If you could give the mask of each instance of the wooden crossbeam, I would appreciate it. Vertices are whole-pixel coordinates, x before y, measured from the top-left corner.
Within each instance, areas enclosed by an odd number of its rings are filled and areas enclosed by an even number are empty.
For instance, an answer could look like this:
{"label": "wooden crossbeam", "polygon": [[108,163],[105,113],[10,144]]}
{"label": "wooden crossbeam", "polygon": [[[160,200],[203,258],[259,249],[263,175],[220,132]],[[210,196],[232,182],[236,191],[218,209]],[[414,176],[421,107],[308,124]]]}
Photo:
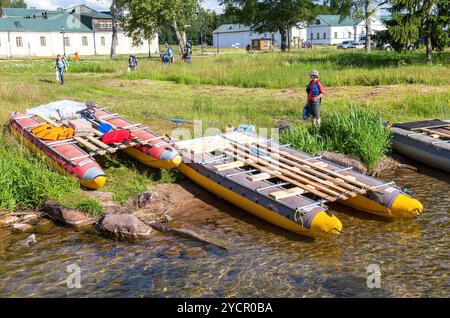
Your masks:
{"label": "wooden crossbeam", "polygon": [[281,173],[280,175],[277,175],[278,179],[282,175],[288,176],[290,178],[312,186],[318,189],[322,192],[327,193],[336,197],[343,199],[348,197],[342,194],[348,191],[336,185],[331,186],[328,184],[323,185],[323,180],[320,179],[300,171],[292,171],[290,166],[281,163],[271,158],[264,158],[248,153],[234,149],[233,149],[238,156],[243,156],[260,164],[262,164],[270,168],[274,171]]}
{"label": "wooden crossbeam", "polygon": [[74,137],[73,139],[77,141],[79,144],[92,151],[96,154],[94,155],[103,155],[107,153],[107,151],[99,148],[87,140],[83,138],[79,137]]}
{"label": "wooden crossbeam", "polygon": [[[312,193],[326,200],[331,202],[336,201],[338,197],[327,194],[317,189],[309,184],[302,183],[288,176],[282,175],[281,174],[276,177],[290,183],[296,186]],[[244,159],[240,156],[234,154],[232,151],[224,150],[224,153],[241,161],[248,165],[267,173],[273,173],[274,170],[273,167],[266,167],[260,164],[248,159]]]}
{"label": "wooden crossbeam", "polygon": [[304,190],[298,187],[295,187],[290,189],[277,191],[269,193],[269,197],[270,196],[275,199],[278,200],[294,196],[304,194],[305,192]]}
{"label": "wooden crossbeam", "polygon": [[111,147],[108,145],[103,143],[103,142],[96,138],[92,136],[87,136],[86,139],[87,139],[94,144],[105,150],[110,153],[114,153],[118,150],[115,148]]}
{"label": "wooden crossbeam", "polygon": [[213,167],[218,171],[222,171],[231,169],[235,168],[239,168],[244,166],[247,165],[243,162],[239,161],[234,161],[232,162],[223,164],[215,166]]}
{"label": "wooden crossbeam", "polygon": [[272,178],[273,176],[271,174],[267,173],[258,173],[260,174],[251,175],[247,177],[247,179],[253,182],[266,180]]}
{"label": "wooden crossbeam", "polygon": [[[257,158],[262,162],[266,161],[270,165],[276,167],[280,172],[285,173],[287,172],[292,173],[296,176],[301,177],[302,181],[316,186],[320,184],[326,185],[326,187],[320,186],[323,192],[327,192],[333,195],[338,195],[340,191],[340,193],[345,193],[345,195],[356,196],[356,193],[351,193],[349,192],[358,190],[352,186],[351,189],[341,187],[341,185],[348,185],[345,182],[337,184],[329,180],[325,180],[318,177],[312,174],[307,171],[303,170],[298,167],[293,167],[289,165],[278,160],[276,160],[271,157],[264,157],[257,154]],[[237,153],[241,155],[250,156],[249,158],[255,160],[252,153],[247,153],[250,149],[244,146],[237,144],[233,146]]]}
{"label": "wooden crossbeam", "polygon": [[439,137],[450,138],[450,134],[443,133],[438,131],[425,128],[417,128],[417,130],[425,131],[426,132],[432,134],[438,135]]}
{"label": "wooden crossbeam", "polygon": [[[319,166],[307,160],[299,158],[300,157],[295,156],[288,152],[284,151],[276,151],[280,156],[279,160],[284,162],[295,163],[299,165],[302,164],[310,167],[309,168],[308,172],[315,174],[320,173],[320,175],[324,177],[326,176],[330,177],[339,178],[343,180],[347,181],[353,185],[363,189],[368,188],[370,191],[371,187],[369,185],[359,182],[356,178],[336,172],[331,169],[324,167]],[[270,147],[262,144],[257,144],[256,146],[270,151]]]}

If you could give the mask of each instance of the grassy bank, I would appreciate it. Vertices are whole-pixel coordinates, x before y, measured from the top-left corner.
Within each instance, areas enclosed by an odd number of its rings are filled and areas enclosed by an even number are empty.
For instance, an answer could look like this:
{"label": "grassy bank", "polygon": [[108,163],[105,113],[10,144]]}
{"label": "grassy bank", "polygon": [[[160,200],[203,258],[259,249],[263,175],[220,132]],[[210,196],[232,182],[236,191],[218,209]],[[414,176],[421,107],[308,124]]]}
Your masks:
{"label": "grassy bank", "polygon": [[349,111],[345,113],[330,113],[324,116],[321,127],[308,126],[302,125],[293,127],[285,133],[281,134],[281,138],[282,143],[290,143],[296,148],[308,153],[315,155],[321,151],[335,151],[351,155],[359,159],[367,166],[369,170],[373,169],[382,156],[390,150],[390,135],[389,131],[384,129],[383,120],[379,114],[360,108],[350,107]]}
{"label": "grassy bank", "polygon": [[78,183],[75,179],[68,176],[63,176],[51,167],[45,157],[32,154],[23,146],[17,146],[17,142],[4,128],[2,138],[0,138],[0,208],[10,210],[15,208],[26,209],[36,209],[43,205],[47,200],[55,201],[63,204],[68,207],[78,209],[93,214],[99,214],[102,210],[100,204],[82,193]]}
{"label": "grassy bank", "polygon": [[[371,166],[378,156],[386,150],[385,137],[378,129],[380,121],[408,121],[450,117],[450,81],[448,52],[435,56],[435,65],[431,68],[422,64],[422,53],[393,54],[376,52],[368,57],[359,53],[314,50],[291,53],[232,54],[215,57],[194,57],[191,65],[179,64],[163,67],[157,61],[141,60],[139,72],[129,74],[126,70],[126,61],[84,61],[78,65],[71,63],[64,86],[57,85],[54,76],[53,61],[22,61],[10,63],[3,60],[0,64],[0,123],[5,125],[12,111],[24,111],[28,108],[60,99],[72,99],[80,101],[95,100],[99,104],[152,128],[156,133],[169,133],[178,126],[172,122],[148,118],[148,116],[203,120],[203,129],[210,127],[222,128],[229,123],[234,126],[245,123],[267,128],[275,127],[282,121],[294,127],[286,138],[297,147],[312,153],[322,150],[337,150],[355,155]],[[75,180],[60,175],[41,158],[27,152],[3,132],[0,138],[1,207],[10,209],[15,207],[34,208],[48,198],[96,212],[95,203],[86,201]],[[112,192],[115,201],[125,204],[130,197],[160,182],[173,182],[178,174],[158,171],[139,164],[123,155],[100,159],[99,162],[108,175],[108,184],[102,191]],[[315,131],[303,124],[300,118],[305,101],[304,87],[308,80],[308,72],[313,68],[318,69],[327,91],[321,109],[324,120],[320,131]],[[355,108],[370,111],[365,124],[359,116],[363,116]],[[187,123],[180,126],[192,130],[192,124]],[[374,120],[373,113],[380,114],[382,118]],[[382,85],[375,85],[377,77]]]}

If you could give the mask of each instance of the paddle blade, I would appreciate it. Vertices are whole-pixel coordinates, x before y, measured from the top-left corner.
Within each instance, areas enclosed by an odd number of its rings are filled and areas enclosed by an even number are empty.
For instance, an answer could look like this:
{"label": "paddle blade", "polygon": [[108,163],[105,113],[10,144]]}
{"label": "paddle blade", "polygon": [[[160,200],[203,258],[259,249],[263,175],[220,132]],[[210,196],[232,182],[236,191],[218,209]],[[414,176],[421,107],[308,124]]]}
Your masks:
{"label": "paddle blade", "polygon": [[112,126],[111,125],[106,123],[103,123],[99,125],[97,129],[102,133],[104,134],[112,130]]}

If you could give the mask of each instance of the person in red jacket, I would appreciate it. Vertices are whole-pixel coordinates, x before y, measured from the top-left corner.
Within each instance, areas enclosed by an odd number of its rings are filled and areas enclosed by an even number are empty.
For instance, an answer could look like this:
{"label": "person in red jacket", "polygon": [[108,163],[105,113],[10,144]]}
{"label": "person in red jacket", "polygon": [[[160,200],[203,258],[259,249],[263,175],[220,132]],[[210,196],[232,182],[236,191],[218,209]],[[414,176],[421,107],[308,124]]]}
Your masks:
{"label": "person in red jacket", "polygon": [[303,120],[308,120],[312,115],[313,119],[313,125],[320,126],[320,110],[321,100],[325,93],[322,83],[318,80],[319,74],[317,70],[313,70],[310,74],[311,81],[309,83],[306,87],[307,97],[307,103],[304,109],[303,114]]}

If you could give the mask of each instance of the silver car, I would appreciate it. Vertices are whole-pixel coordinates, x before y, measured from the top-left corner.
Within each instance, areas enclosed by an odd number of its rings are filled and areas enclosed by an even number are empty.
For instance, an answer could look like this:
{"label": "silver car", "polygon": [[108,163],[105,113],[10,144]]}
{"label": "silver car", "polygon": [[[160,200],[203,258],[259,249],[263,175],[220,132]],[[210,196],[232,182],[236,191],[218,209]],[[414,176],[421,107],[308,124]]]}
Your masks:
{"label": "silver car", "polygon": [[361,42],[354,42],[348,46],[348,48],[359,49],[363,49],[365,46],[365,44]]}
{"label": "silver car", "polygon": [[347,40],[345,41],[344,41],[336,46],[338,47],[336,48],[345,49],[350,48],[348,47],[354,43],[354,41],[352,40]]}

